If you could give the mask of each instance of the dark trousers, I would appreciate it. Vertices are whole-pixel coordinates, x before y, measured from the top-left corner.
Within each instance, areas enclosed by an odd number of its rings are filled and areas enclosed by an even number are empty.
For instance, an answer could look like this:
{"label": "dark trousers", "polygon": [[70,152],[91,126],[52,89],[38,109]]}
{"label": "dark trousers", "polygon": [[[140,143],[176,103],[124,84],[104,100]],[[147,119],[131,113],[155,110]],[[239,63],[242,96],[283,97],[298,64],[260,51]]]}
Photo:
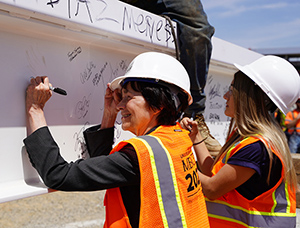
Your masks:
{"label": "dark trousers", "polygon": [[178,26],[177,35],[179,46],[180,56],[180,60],[186,69],[190,77],[191,88],[191,92],[193,99],[193,103],[189,107],[186,113],[190,114],[194,113],[196,114],[203,113],[205,106],[205,97],[204,88],[206,83],[208,70],[212,49],[211,38],[214,33],[214,28],[208,22],[207,17],[203,9],[202,3],[198,0],[120,0],[127,3],[128,3],[137,7],[158,15],[165,15],[177,23]]}

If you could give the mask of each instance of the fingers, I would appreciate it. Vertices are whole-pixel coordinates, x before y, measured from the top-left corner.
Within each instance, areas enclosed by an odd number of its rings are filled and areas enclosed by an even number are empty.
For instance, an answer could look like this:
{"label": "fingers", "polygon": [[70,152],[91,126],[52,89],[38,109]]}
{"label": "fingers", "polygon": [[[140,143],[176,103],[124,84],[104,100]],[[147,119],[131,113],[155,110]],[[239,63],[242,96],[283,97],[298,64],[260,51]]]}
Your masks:
{"label": "fingers", "polygon": [[118,103],[122,100],[122,95],[120,91],[120,89],[115,89],[113,93],[114,96],[114,100]]}
{"label": "fingers", "polygon": [[110,82],[109,84],[108,82],[107,87],[105,93],[105,97],[109,97],[112,96],[113,92],[109,87]]}
{"label": "fingers", "polygon": [[183,128],[190,131],[190,132],[194,132],[192,133],[196,134],[198,130],[198,125],[197,121],[194,121],[187,117],[184,117],[181,121],[180,123]]}
{"label": "fingers", "polygon": [[33,77],[31,77],[30,81],[31,82],[29,83],[34,85],[35,83],[35,78]]}
{"label": "fingers", "polygon": [[116,89],[113,91],[111,90],[109,86],[110,84],[109,82],[107,85],[105,96],[106,99],[113,99],[116,104],[117,104],[122,100],[122,96],[120,90],[121,89]]}
{"label": "fingers", "polygon": [[46,87],[49,87],[49,78],[46,76],[44,76],[42,77],[41,78],[42,81]]}
{"label": "fingers", "polygon": [[30,81],[30,85],[31,84],[35,86],[39,85],[47,87],[49,87],[49,78],[46,76],[36,76],[38,77],[33,78],[35,77],[31,77]]}
{"label": "fingers", "polygon": [[52,95],[52,91],[49,89],[49,85],[51,85],[49,82],[49,78],[45,76],[38,76],[34,78],[33,77],[30,79],[30,83],[27,88],[26,91],[26,105],[29,107],[33,105],[37,105],[41,107],[44,107],[45,103],[49,100]]}
{"label": "fingers", "polygon": [[191,120],[189,118],[185,117],[180,121],[182,122],[180,122],[182,127],[187,130],[191,130],[190,122]]}

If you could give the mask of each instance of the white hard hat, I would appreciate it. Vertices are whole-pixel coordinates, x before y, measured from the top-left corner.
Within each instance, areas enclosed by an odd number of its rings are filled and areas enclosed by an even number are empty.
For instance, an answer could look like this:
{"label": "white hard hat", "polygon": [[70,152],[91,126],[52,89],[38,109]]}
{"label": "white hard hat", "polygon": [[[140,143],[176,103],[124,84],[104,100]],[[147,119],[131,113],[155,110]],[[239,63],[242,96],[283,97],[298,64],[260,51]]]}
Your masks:
{"label": "white hard hat", "polygon": [[192,97],[190,93],[190,82],[189,77],[187,72],[181,63],[173,57],[169,55],[163,53],[153,52],[146,52],[141,54],[134,58],[128,67],[126,72],[124,76],[118,77],[111,82],[110,87],[113,91],[114,90],[119,87],[123,80],[127,78],[140,78],[160,80],[169,84],[179,87],[182,91],[188,95],[188,103],[191,104],[192,102]]}
{"label": "white hard hat", "polygon": [[254,81],[265,93],[274,103],[285,115],[300,96],[300,78],[298,73],[294,66],[286,60],[280,57],[276,56],[269,55],[262,57],[248,65],[242,66],[235,64],[234,65],[241,71]]}

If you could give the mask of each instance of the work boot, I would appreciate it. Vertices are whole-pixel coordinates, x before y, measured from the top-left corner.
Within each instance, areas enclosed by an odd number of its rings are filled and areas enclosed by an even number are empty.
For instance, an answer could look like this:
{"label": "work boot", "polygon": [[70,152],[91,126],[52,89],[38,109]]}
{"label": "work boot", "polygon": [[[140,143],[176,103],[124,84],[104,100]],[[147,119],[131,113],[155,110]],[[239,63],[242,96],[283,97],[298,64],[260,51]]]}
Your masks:
{"label": "work boot", "polygon": [[[204,142],[206,146],[212,157],[216,157],[218,154],[222,146],[220,144],[210,133],[210,131],[208,127],[205,122],[204,117],[202,114],[196,114],[194,118],[194,121],[197,121],[198,125],[198,129],[203,139],[205,139]],[[192,116],[185,115],[183,116],[188,116],[189,118]]]}

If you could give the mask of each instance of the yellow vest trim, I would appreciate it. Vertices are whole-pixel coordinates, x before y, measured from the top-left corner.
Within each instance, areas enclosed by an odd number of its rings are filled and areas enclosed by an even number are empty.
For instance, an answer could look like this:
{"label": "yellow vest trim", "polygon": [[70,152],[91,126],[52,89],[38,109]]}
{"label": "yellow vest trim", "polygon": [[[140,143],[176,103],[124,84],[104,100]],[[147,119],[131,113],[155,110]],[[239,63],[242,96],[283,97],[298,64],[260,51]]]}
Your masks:
{"label": "yellow vest trim", "polygon": [[228,159],[230,158],[231,152],[236,146],[244,141],[250,137],[248,137],[243,139],[242,140],[237,142],[230,148],[226,154],[226,156],[224,164],[227,164]]}
{"label": "yellow vest trim", "polygon": [[273,208],[272,206],[271,212],[274,213],[274,211],[277,205],[277,202],[275,196],[276,191],[273,191],[272,195],[273,203],[274,201],[273,206]]}
{"label": "yellow vest trim", "polygon": [[164,224],[164,227],[168,227],[167,217],[166,216],[162,199],[161,189],[160,187],[158,175],[155,163],[154,155],[152,149],[149,145],[147,141],[143,139],[139,138],[136,138],[141,141],[142,141],[147,148],[149,152],[151,163],[152,170],[155,184],[157,192],[157,197],[159,205],[159,207],[161,212],[162,220]]}
{"label": "yellow vest trim", "polygon": [[163,148],[166,153],[167,156],[170,164],[171,174],[172,172],[172,177],[174,185],[175,195],[176,193],[176,199],[181,216],[182,220],[182,225],[187,228],[187,226],[184,213],[183,207],[181,202],[180,195],[177,183],[176,174],[174,168],[173,162],[170,155],[168,151],[165,147],[161,141],[158,137],[152,136],[153,137],[157,139],[157,140]]}
{"label": "yellow vest trim", "polygon": [[[164,208],[164,207],[159,180],[158,174],[155,161],[154,154],[151,147],[146,140],[145,140],[141,138],[136,138],[141,141],[142,141],[148,150],[149,151],[150,159],[154,180],[155,186],[157,191],[157,197],[164,227],[169,227],[168,222]],[[187,228],[187,224],[185,218],[183,207],[181,202],[180,195],[177,183],[174,167],[173,162],[169,153],[159,138],[154,136],[148,136],[155,138],[162,147],[164,150],[167,156],[170,166],[170,168],[174,185],[175,195],[181,217],[183,227]]]}
{"label": "yellow vest trim", "polygon": [[288,184],[289,183],[285,182],[285,189],[287,204],[287,209],[286,213],[289,213],[291,207],[290,196],[289,198]]}
{"label": "yellow vest trim", "polygon": [[251,227],[246,224],[240,221],[235,219],[222,216],[212,214],[208,213],[208,216],[214,218],[220,219],[232,222],[237,223],[246,227]]}

